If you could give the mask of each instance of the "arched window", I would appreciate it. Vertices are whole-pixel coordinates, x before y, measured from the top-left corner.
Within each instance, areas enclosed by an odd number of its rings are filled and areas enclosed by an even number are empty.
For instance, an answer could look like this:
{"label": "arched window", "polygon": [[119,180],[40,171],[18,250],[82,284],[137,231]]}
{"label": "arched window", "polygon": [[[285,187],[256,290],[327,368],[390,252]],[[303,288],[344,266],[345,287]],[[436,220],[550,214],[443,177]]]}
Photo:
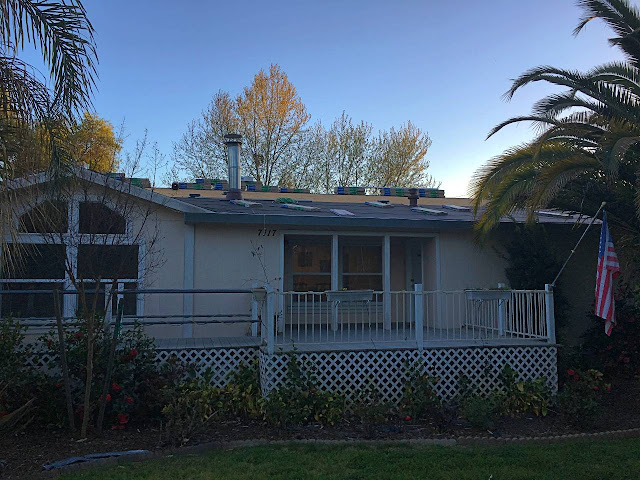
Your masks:
{"label": "arched window", "polygon": [[47,201],[32,209],[23,214],[20,218],[20,226],[22,231],[28,233],[64,233],[68,231],[68,208],[66,202],[58,201]]}
{"label": "arched window", "polygon": [[122,215],[112,210],[101,202],[80,202],[79,207],[79,233],[88,234],[124,234],[126,230],[126,220]]}

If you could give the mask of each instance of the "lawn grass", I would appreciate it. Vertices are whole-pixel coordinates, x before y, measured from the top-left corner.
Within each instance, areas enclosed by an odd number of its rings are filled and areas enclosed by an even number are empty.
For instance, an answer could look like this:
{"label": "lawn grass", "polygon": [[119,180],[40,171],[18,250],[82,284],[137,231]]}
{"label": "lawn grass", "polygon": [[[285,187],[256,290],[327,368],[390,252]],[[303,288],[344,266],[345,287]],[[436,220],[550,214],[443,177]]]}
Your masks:
{"label": "lawn grass", "polygon": [[419,446],[406,444],[372,445],[324,445],[296,444],[251,447],[228,450],[219,450],[204,454],[180,456],[112,467],[92,469],[62,476],[66,480],[92,479],[129,480],[152,479],[157,480],[264,479],[434,479],[566,479],[595,480],[640,479],[640,438],[593,442],[584,441],[543,445],[477,446]]}

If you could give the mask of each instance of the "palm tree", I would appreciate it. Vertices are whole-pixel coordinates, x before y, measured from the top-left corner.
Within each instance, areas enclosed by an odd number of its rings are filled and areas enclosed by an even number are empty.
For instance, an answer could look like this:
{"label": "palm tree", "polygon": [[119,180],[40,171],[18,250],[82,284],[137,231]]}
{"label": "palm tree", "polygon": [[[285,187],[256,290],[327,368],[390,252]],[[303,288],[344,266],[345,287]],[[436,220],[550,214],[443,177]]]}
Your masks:
{"label": "palm tree", "polygon": [[477,230],[482,237],[497,225],[502,217],[520,208],[528,211],[531,221],[535,218],[535,209],[551,206],[593,215],[602,201],[608,201],[611,223],[622,232],[637,238],[640,233],[640,87],[640,13],[626,0],[582,0],[578,3],[586,13],[575,30],[576,35],[590,20],[601,18],[618,34],[609,42],[624,51],[627,61],[604,64],[585,73],[546,66],[533,68],[517,78],[505,96],[509,99],[521,88],[532,83],[541,82],[566,87],[566,91],[545,97],[535,103],[530,115],[511,118],[493,128],[488,138],[513,123],[532,122],[538,129],[538,135],[531,142],[511,148],[493,159],[475,173],[471,188],[478,220]]}
{"label": "palm tree", "polygon": [[[95,86],[97,59],[92,27],[79,0],[62,0],[56,3],[34,0],[0,0],[0,210],[0,243],[5,264],[11,264],[13,259],[6,247],[6,236],[16,239],[17,229],[14,219],[16,200],[10,187],[10,180],[30,170],[30,152],[37,148],[45,151],[50,160],[49,164],[53,179],[63,176],[64,166],[70,164],[68,151],[63,140],[66,132],[79,113],[91,108],[91,96]],[[48,72],[45,76],[18,57],[25,43],[39,49]]]}

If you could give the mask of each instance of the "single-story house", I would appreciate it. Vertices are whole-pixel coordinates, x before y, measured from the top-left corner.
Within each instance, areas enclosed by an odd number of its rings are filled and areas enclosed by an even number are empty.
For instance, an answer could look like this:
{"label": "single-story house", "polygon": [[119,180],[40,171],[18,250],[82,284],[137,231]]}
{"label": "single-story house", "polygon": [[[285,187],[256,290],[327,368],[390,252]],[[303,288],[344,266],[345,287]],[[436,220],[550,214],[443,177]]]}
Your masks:
{"label": "single-story house", "polygon": [[[474,215],[468,199],[444,197],[441,192],[381,190],[367,195],[357,188],[330,195],[266,191],[242,191],[231,199],[213,186],[178,184],[171,188],[145,188],[145,182],[80,169],[75,180],[50,198],[46,173],[12,183],[20,207],[14,216],[22,231],[8,241],[28,247],[23,265],[3,269],[1,315],[22,318],[36,335],[54,324],[53,296],[36,291],[63,290],[62,317],[73,319],[78,301],[74,286],[83,281],[98,290],[107,318],[114,321],[117,301],[122,300],[125,325],[138,320],[156,340],[159,362],[174,354],[217,369],[216,382],[223,383],[229,370],[242,361],[259,360],[265,392],[281,381],[287,364],[282,352],[292,351],[308,364],[314,364],[319,381],[327,388],[352,393],[373,378],[384,397],[394,401],[400,395],[404,362],[423,358],[426,367],[443,380],[437,388],[443,397],[454,395],[460,375],[466,375],[487,392],[496,385],[498,370],[508,362],[524,377],[545,376],[553,387],[557,381],[553,292],[538,284],[528,290],[510,291],[501,249],[513,233],[515,223],[525,222],[524,213],[505,219],[490,240],[480,247],[473,239]],[[590,306],[596,249],[579,251],[566,272],[573,282],[569,298],[569,315],[579,318]],[[569,253],[585,218],[561,212],[540,211],[537,218]],[[34,205],[42,203],[47,223],[30,213]],[[109,290],[120,290],[109,303]]]}

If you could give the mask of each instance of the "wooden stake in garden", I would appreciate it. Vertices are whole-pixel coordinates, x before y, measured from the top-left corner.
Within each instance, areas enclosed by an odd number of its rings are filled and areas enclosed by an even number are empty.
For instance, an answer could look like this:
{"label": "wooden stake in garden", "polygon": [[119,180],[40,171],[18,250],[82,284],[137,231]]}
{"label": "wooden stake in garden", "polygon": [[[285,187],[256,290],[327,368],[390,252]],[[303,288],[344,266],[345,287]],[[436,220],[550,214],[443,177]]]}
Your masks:
{"label": "wooden stake in garden", "polygon": [[124,307],[123,301],[119,299],[117,307],[117,315],[114,327],[112,341],[110,347],[108,362],[102,392],[100,399],[99,412],[96,428],[98,434],[102,434],[104,418],[107,400],[107,394],[111,378],[118,339]]}
{"label": "wooden stake in garden", "polygon": [[57,290],[54,293],[54,307],[56,315],[56,321],[59,341],[60,357],[60,365],[63,375],[63,380],[65,388],[66,405],[69,424],[69,428],[73,433],[75,430],[75,424],[73,406],[71,392],[71,387],[66,356],[66,351],[62,320],[60,296]]}

